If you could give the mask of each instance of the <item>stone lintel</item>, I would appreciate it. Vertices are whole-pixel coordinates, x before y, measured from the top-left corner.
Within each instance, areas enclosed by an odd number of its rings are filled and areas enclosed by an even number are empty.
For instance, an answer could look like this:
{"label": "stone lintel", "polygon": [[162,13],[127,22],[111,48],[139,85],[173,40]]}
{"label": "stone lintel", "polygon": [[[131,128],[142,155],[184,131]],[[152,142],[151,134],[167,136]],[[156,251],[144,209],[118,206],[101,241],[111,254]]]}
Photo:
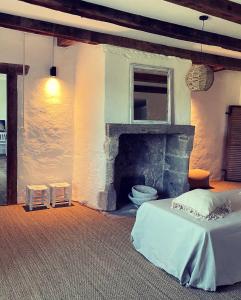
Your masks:
{"label": "stone lintel", "polygon": [[168,134],[172,135],[176,134],[180,135],[181,134],[189,136],[193,136],[194,135],[195,127],[191,125],[183,125],[161,124],[146,124],[148,125],[142,124],[119,124],[107,123],[106,126],[106,136],[109,137],[119,136],[122,134]]}

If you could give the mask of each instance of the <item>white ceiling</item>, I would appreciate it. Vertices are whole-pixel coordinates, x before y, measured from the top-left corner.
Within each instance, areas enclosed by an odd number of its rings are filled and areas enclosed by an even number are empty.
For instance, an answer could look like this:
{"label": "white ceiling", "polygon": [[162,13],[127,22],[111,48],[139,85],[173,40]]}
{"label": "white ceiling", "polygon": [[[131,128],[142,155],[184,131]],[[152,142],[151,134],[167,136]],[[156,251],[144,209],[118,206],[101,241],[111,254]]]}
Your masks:
{"label": "white ceiling", "polygon": [[[157,35],[134,30],[127,28],[107,23],[92,20],[56,11],[15,0],[0,0],[0,11],[3,12],[37,19],[44,20],[66,25],[94,30],[133,38],[182,48],[200,51],[200,44],[192,43]],[[138,14],[157,19],[198,29],[201,29],[201,22],[198,18],[202,13],[160,0],[115,0],[89,0],[88,2],[94,3]],[[241,25],[210,16],[209,20],[205,22],[205,30],[241,39]],[[216,47],[204,45],[203,51],[211,53],[239,58],[241,58],[241,52],[235,52]],[[235,0],[234,2],[241,4],[241,0]]]}

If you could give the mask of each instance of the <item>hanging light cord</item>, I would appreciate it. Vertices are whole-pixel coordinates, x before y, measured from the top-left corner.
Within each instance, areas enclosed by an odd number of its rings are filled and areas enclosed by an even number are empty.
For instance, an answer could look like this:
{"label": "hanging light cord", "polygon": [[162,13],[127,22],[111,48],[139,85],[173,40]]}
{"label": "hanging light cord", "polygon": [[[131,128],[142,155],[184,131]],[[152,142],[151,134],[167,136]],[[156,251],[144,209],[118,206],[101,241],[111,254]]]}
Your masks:
{"label": "hanging light cord", "polygon": [[[201,29],[203,33],[204,29],[204,24],[205,22],[206,21],[202,20],[202,29]],[[201,42],[201,54],[203,51],[203,44]]]}
{"label": "hanging light cord", "polygon": [[55,38],[53,35],[53,39],[52,50],[52,66],[54,66],[54,57],[55,59],[54,54],[54,50],[55,42]]}
{"label": "hanging light cord", "polygon": [[25,71],[26,59],[25,55],[26,49],[26,42],[25,35],[26,35],[24,31],[23,36],[23,70],[22,87],[22,127],[24,130],[25,126]]}

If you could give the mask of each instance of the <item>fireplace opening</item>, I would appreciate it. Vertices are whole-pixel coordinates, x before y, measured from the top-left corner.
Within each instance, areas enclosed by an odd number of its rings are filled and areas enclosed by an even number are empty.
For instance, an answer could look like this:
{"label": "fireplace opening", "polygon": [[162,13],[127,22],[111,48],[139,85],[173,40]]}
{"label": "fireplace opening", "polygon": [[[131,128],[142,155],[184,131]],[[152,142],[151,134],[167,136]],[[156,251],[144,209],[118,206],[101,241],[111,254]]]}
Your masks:
{"label": "fireplace opening", "polygon": [[146,134],[122,134],[119,138],[119,149],[118,154],[115,160],[114,171],[114,186],[116,193],[116,201],[117,210],[130,202],[128,195],[131,191],[132,186],[138,184],[143,184],[152,186],[157,189],[159,194],[161,194],[163,187],[163,173],[166,141],[164,135]]}
{"label": "fireplace opening", "polygon": [[106,124],[106,139],[105,143],[106,165],[106,175],[105,190],[100,192],[99,197],[99,207],[107,211],[112,211],[120,208],[130,202],[128,195],[131,191],[132,186],[138,184],[143,184],[151,186],[157,189],[160,198],[173,198],[188,190],[189,186],[187,177],[189,165],[189,159],[193,144],[194,127],[189,125],[155,124]]}

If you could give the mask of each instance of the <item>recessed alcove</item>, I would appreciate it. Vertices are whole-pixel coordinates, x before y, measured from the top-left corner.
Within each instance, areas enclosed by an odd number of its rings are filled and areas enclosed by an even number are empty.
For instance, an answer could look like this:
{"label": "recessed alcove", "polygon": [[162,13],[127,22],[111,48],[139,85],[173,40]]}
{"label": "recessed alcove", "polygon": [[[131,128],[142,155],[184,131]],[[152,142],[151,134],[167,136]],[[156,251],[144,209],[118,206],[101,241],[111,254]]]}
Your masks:
{"label": "recessed alcove", "polygon": [[144,184],[156,187],[160,195],[163,189],[162,183],[163,181],[163,170],[166,140],[165,135],[151,134],[122,134],[119,138],[119,150],[115,160],[114,171],[114,186],[116,193],[117,209],[128,203],[128,194],[130,191],[132,186],[136,184]]}

